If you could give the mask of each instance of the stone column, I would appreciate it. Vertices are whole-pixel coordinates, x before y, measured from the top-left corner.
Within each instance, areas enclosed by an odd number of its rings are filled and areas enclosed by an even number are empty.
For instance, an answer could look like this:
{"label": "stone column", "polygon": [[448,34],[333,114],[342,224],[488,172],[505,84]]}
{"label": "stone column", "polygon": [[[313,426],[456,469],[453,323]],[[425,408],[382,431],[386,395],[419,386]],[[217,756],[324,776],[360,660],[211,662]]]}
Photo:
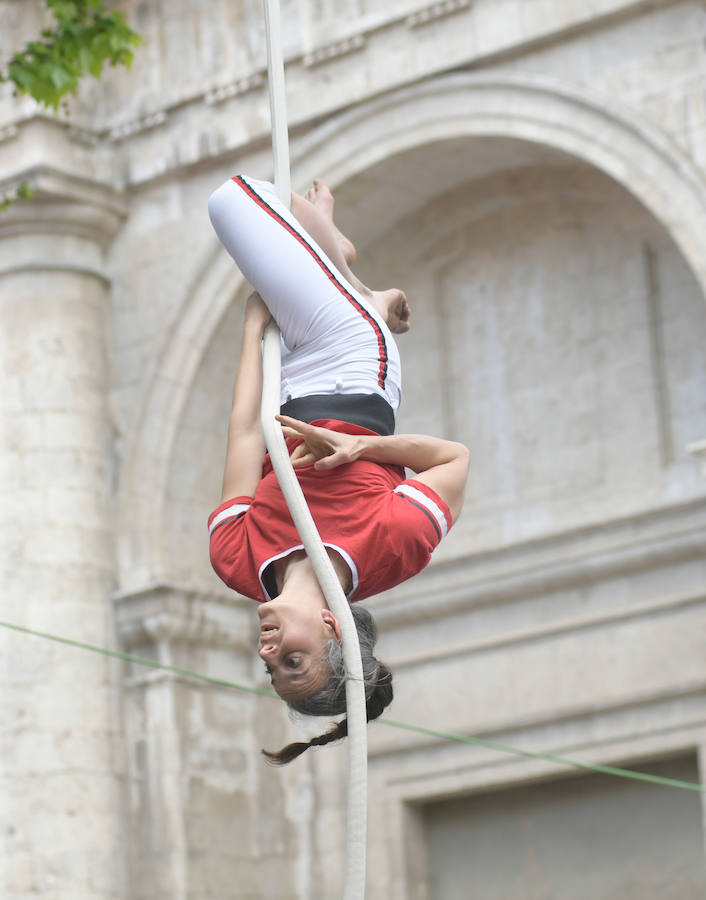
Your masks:
{"label": "stone column", "polygon": [[[104,265],[105,250],[124,217],[123,202],[112,189],[88,180],[37,167],[26,174],[37,190],[35,200],[15,206],[0,217],[0,618],[19,625],[104,646],[114,646],[110,596],[114,588],[113,507],[114,458],[109,402],[110,373],[109,284]],[[19,898],[38,895],[69,900],[129,897],[125,860],[123,751],[120,721],[120,664],[105,657],[0,628],[0,836],[0,896]]]}
{"label": "stone column", "polygon": [[[269,831],[265,866],[258,838],[277,802],[278,789],[260,757],[256,731],[258,715],[277,707],[277,701],[193,679],[177,673],[132,664],[128,671],[125,715],[131,783],[133,900],[186,900],[191,896],[291,898],[292,866],[283,864],[274,848],[280,838],[276,824]],[[122,645],[129,653],[212,677],[252,684],[253,630],[252,601],[191,591],[175,585],[162,584],[140,591],[121,594],[116,598],[116,619]],[[263,869],[282,876],[273,893],[264,882]]]}
{"label": "stone column", "polygon": [[[697,758],[698,764],[699,780],[702,785],[706,785],[706,733],[704,733],[697,749]],[[704,848],[706,855],[706,793],[700,794],[701,804],[703,828]]]}

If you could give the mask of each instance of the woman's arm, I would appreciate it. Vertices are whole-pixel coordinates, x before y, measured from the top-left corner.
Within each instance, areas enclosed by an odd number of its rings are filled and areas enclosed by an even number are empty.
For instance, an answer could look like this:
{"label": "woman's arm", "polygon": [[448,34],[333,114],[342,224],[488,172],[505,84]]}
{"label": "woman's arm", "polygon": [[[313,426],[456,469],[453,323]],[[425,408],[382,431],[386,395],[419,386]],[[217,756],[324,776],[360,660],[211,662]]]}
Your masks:
{"label": "woman's arm", "polygon": [[271,317],[267,308],[256,292],[247,299],[242,338],[241,352],[234,386],[232,410],[229,423],[221,502],[239,496],[253,496],[262,474],[262,466],[266,450],[260,422],[260,411],[262,384],[261,344],[265,328]]}
{"label": "woman's arm", "polygon": [[448,504],[454,523],[460,514],[463,504],[469,465],[469,450],[461,443],[423,435],[349,435],[310,425],[285,416],[279,416],[285,436],[305,441],[293,450],[292,461],[294,467],[313,463],[317,470],[326,470],[361,459],[404,466],[416,472],[416,479],[432,488]]}

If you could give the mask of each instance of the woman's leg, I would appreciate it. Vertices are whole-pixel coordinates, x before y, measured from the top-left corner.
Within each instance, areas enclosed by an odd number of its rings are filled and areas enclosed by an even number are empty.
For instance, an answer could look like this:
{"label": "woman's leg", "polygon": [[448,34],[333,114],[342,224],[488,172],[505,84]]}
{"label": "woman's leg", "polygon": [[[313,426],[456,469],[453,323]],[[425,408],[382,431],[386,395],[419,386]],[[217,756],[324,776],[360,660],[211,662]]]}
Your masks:
{"label": "woman's leg", "polygon": [[334,198],[327,184],[320,179],[315,179],[305,198],[292,192],[291,203],[291,211],[303,227],[321,247],[344,277],[377,311],[393,333],[403,334],[410,329],[410,312],[405,295],[400,289],[390,289],[383,291],[375,291],[370,289],[360,281],[350,268],[356,258],[356,250],[354,244],[336,226],[334,220]]}
{"label": "woman's leg", "polygon": [[247,279],[264,300],[276,321],[289,351],[284,374],[292,377],[287,392],[294,396],[313,393],[356,392],[382,393],[395,409],[399,400],[399,357],[391,335],[380,313],[340,272],[323,249],[301,225],[294,214],[279,201],[271,184],[237,176],[216,190],[209,202],[209,212],[217,234]]}
{"label": "woman's leg", "polygon": [[260,295],[272,313],[289,348],[294,349],[307,339],[311,325],[322,305],[328,302],[337,292],[330,273],[335,267],[326,258],[325,254],[303,230],[294,216],[280,201],[271,184],[237,176],[220,187],[209,199],[209,212],[212,223],[220,239],[248,281]]}

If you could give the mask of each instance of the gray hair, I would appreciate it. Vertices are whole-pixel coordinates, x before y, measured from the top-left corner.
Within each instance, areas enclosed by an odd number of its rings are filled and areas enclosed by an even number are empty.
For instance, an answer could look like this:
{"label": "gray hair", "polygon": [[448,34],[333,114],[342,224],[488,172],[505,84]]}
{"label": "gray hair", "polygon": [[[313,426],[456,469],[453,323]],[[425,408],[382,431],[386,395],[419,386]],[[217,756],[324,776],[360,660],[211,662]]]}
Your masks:
{"label": "gray hair", "polygon": [[[378,717],[393,699],[392,676],[390,670],[373,655],[378,634],[376,625],[371,613],[362,606],[356,605],[351,607],[360,645],[366,701],[366,713],[368,721]],[[329,677],[323,689],[310,697],[288,702],[289,707],[298,713],[311,716],[323,716],[343,714],[346,710],[345,675],[342,646],[332,638],[327,644],[324,651],[330,670]],[[347,736],[347,717],[335,724],[333,729],[307,742],[297,742],[288,745],[278,752],[262,751],[270,763],[278,765],[286,764],[312,746],[320,746]]]}

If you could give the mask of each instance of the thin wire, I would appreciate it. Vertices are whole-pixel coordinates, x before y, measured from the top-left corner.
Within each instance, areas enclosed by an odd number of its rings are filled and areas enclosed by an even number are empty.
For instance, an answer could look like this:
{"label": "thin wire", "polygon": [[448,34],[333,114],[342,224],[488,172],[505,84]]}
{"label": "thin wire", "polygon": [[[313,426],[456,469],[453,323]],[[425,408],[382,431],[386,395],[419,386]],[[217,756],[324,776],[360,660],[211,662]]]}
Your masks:
{"label": "thin wire", "polygon": [[512,747],[484,739],[447,732],[443,732],[418,726],[387,719],[381,718],[377,721],[396,728],[415,732],[442,739],[477,745],[490,749],[534,759],[541,759],[598,773],[633,779],[661,785],[700,792],[706,792],[706,785],[688,782],[621,768],[582,762],[546,753],[536,752]]}
{"label": "thin wire", "polygon": [[[621,768],[588,763],[554,755],[526,750],[479,738],[434,729],[381,717],[376,720],[380,724],[440,739],[475,745],[502,752],[534,759],[544,760],[597,773],[632,779],[668,787],[706,793],[706,785],[679,780]],[[6,622],[0,620],[0,626],[24,634],[45,639],[134,663],[174,673],[183,677],[275,699],[277,694],[267,689],[244,685],[126,653],[105,648]]]}
{"label": "thin wire", "polygon": [[9,629],[29,635],[43,638],[77,648],[120,659],[126,661],[174,673],[190,679],[198,680],[220,686],[269,697],[276,698],[276,693],[267,689],[238,684],[230,681],[209,676],[186,669],[138,656],[111,649],[103,648],[87,643],[31,629],[4,621],[0,621],[0,626]]}

